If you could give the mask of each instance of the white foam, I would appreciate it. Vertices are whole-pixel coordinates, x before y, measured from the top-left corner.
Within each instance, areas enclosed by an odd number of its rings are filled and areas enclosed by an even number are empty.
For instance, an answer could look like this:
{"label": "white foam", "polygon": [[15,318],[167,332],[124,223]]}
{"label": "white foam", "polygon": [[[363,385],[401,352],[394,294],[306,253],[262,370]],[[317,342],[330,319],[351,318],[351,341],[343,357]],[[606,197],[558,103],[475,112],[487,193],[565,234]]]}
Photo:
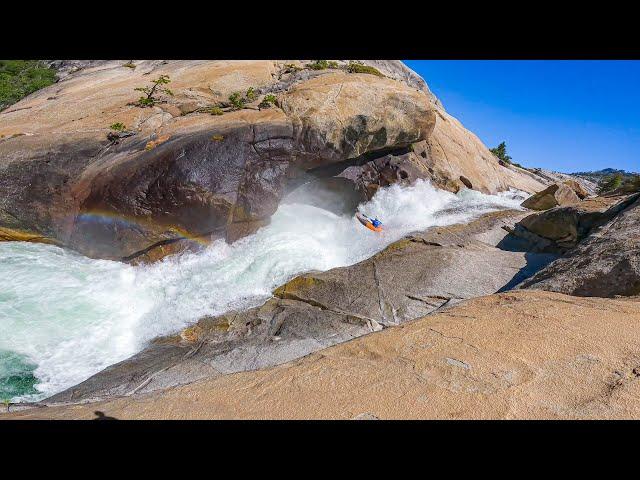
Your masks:
{"label": "white foam", "polygon": [[432,226],[465,222],[487,211],[517,207],[522,200],[516,190],[492,197],[468,189],[456,194],[435,189],[427,182],[421,181],[410,187],[392,186],[379,191],[372,200],[360,208],[365,214],[378,217],[384,224],[384,234],[377,234],[362,227],[354,217],[337,215],[309,205],[283,204],[274,215],[270,224],[257,232],[230,245],[219,240],[200,252],[171,256],[154,265],[134,267],[116,262],[89,259],[54,246],[25,243],[0,243],[0,278],[4,279],[0,294],[0,348],[21,354],[37,365],[35,374],[40,381],[37,388],[41,394],[29,399],[45,397],[78,383],[101,370],[138,352],[154,337],[176,332],[205,315],[215,315],[234,309],[258,305],[269,297],[273,289],[299,273],[312,270],[326,270],[359,262],[410,232],[420,231]]}

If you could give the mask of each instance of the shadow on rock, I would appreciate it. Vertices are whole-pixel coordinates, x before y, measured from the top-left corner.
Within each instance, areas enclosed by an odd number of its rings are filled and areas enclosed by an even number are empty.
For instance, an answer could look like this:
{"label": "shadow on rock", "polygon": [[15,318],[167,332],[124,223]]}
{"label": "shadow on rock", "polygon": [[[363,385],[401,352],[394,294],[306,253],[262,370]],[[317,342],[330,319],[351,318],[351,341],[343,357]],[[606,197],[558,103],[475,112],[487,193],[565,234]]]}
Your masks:
{"label": "shadow on rock", "polygon": [[532,276],[555,260],[561,256],[553,253],[539,253],[529,252],[530,243],[526,240],[509,233],[497,244],[497,248],[507,251],[516,252],[525,252],[526,265],[523,267],[513,276],[511,280],[498,290],[497,293],[508,291],[514,288],[519,284]]}
{"label": "shadow on rock", "polygon": [[95,411],[94,413],[96,416],[97,417],[91,420],[119,420],[116,418],[111,416],[107,416],[101,411]]}

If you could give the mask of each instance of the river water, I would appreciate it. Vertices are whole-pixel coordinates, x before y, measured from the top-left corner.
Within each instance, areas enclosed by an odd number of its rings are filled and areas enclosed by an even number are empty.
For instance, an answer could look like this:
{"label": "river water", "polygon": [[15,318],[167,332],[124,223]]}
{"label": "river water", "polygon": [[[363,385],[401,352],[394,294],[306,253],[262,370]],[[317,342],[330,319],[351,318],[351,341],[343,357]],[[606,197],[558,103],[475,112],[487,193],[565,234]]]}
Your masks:
{"label": "river water", "polygon": [[356,263],[369,257],[404,235],[431,227],[466,222],[488,211],[518,207],[526,194],[514,190],[491,196],[467,189],[455,194],[437,189],[421,180],[412,187],[393,186],[379,190],[371,201],[360,206],[362,211],[383,221],[384,234],[377,234],[363,227],[353,216],[336,214],[306,204],[281,204],[269,225],[229,246],[222,239],[196,253],[191,252],[168,257],[153,265],[133,266],[117,262],[91,259],[51,245],[11,242],[0,243],[0,398],[27,401],[39,400],[77,384],[97,372],[138,352],[155,337],[176,332],[204,316],[259,305],[269,297],[273,289],[300,273],[312,270],[324,270]]}

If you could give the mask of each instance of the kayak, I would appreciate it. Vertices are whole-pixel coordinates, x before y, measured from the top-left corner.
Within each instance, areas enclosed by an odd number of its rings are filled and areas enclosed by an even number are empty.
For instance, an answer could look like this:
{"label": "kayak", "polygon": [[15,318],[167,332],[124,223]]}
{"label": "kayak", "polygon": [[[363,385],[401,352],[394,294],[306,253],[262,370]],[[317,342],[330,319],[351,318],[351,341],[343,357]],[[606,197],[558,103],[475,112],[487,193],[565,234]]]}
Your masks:
{"label": "kayak", "polygon": [[382,226],[374,226],[372,220],[370,219],[365,215],[357,211],[355,215],[362,225],[363,225],[367,228],[373,231],[377,232],[381,232],[382,230]]}

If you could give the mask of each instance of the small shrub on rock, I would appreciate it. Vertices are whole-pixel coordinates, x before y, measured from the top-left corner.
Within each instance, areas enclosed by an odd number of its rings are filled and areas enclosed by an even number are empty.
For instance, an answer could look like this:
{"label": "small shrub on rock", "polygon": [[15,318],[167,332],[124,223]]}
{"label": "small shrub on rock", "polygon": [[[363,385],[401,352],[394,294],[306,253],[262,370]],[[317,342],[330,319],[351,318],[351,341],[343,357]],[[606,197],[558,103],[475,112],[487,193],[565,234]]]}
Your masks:
{"label": "small shrub on rock", "polygon": [[382,73],[374,67],[355,62],[351,62],[346,69],[350,73],[362,73],[375,75],[381,77],[385,77]]}
{"label": "small shrub on rock", "polygon": [[235,92],[229,96],[229,101],[233,110],[239,110],[243,108],[244,108],[246,102],[246,98],[242,96],[243,95],[239,92]]}
{"label": "small shrub on rock", "polygon": [[267,94],[269,95],[265,95],[265,96],[258,106],[261,109],[265,108],[269,108],[274,105],[275,105],[277,100],[276,96],[272,94]]}
{"label": "small shrub on rock", "polygon": [[323,70],[329,68],[329,62],[326,60],[315,60],[315,61],[307,65],[309,69],[316,70]]}
{"label": "small shrub on rock", "polygon": [[163,93],[170,96],[173,96],[173,92],[169,89],[161,86],[170,83],[170,80],[168,75],[161,75],[156,80],[152,80],[152,86],[134,88],[134,90],[142,92],[147,96],[141,96],[135,104],[140,107],[152,107],[162,99],[156,95]]}

